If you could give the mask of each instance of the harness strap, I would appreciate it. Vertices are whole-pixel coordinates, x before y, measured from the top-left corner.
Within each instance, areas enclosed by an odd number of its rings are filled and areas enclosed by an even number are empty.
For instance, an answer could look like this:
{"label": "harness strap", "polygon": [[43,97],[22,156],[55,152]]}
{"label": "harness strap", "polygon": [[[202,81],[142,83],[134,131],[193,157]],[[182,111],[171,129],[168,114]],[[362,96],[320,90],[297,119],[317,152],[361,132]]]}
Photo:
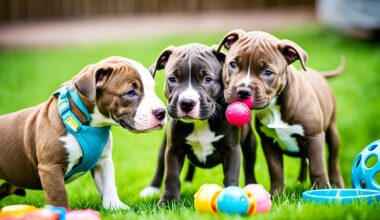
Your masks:
{"label": "harness strap", "polygon": [[72,176],[80,172],[86,172],[92,170],[95,166],[101,155],[108,140],[110,133],[110,126],[102,127],[92,127],[84,124],[75,116],[70,107],[70,101],[69,97],[71,97],[73,104],[75,104],[85,116],[89,123],[92,119],[90,114],[87,110],[79,96],[76,90],[71,90],[71,86],[64,86],[55,92],[55,94],[59,94],[58,99],[58,108],[60,116],[66,128],[68,133],[72,134],[78,142],[82,150],[83,156],[80,162],[71,169],[65,176],[65,180],[69,179]]}
{"label": "harness strap", "polygon": [[70,95],[73,101],[76,105],[81,111],[85,116],[88,122],[90,122],[92,120],[91,116],[84,105],[79,96],[76,90],[74,90],[70,92]]}

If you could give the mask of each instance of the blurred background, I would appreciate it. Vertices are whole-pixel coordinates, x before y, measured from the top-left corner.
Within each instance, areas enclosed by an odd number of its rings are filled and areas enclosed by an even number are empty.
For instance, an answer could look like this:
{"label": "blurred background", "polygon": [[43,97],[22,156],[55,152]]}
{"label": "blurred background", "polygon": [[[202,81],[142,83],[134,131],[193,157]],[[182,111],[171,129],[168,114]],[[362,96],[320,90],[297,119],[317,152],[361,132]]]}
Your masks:
{"label": "blurred background", "polygon": [[206,1],[196,0],[84,0],[0,0],[0,48],[29,47],[44,47],[65,45],[75,43],[83,43],[113,40],[128,40],[132,38],[148,37],[165,34],[176,33],[225,32],[235,28],[269,30],[286,26],[295,26],[299,24],[312,23],[315,19],[315,0],[237,0],[233,1],[225,0],[210,0]]}
{"label": "blurred background", "polygon": [[280,28],[314,24],[318,22],[326,24],[346,34],[363,39],[378,39],[380,26],[380,1],[372,0],[238,0],[231,1],[227,0],[111,0],[0,0],[0,48],[31,47],[44,47],[111,40],[124,40],[170,33],[184,33],[208,31],[228,31],[235,28],[240,28],[248,30],[271,30]]}
{"label": "blurred background", "polygon": [[[342,55],[346,56],[347,64],[344,74],[328,81],[335,92],[338,105],[337,122],[341,137],[341,150],[340,163],[346,186],[351,187],[351,167],[354,159],[365,146],[380,137],[380,47],[379,43],[380,15],[380,0],[192,0],[0,0],[0,114],[4,114],[44,102],[60,84],[70,79],[86,65],[114,55],[124,56],[137,60],[147,67],[152,64],[163,49],[170,45],[177,46],[188,43],[197,42],[209,45],[217,44],[228,31],[239,28],[247,31],[256,30],[266,31],[280,38],[287,38],[299,44],[309,55],[308,66],[321,70],[329,70],[338,67]],[[113,158],[115,162],[116,181],[121,199],[131,205],[135,212],[149,213],[156,201],[151,201],[150,206],[138,208],[144,201],[138,198],[139,191],[149,184],[155,169],[158,149],[165,131],[137,135],[116,127],[112,129],[114,136]],[[285,157],[285,181],[292,199],[282,205],[284,200],[274,200],[278,210],[282,210],[290,215],[297,213],[304,219],[314,218],[312,214],[299,211],[299,203],[300,190],[291,190],[297,183],[299,159]],[[90,173],[68,185],[70,203],[77,208],[92,207],[99,210],[100,202],[90,175]],[[183,187],[186,208],[192,206],[193,195],[200,185],[207,182],[222,184],[223,175],[221,165],[209,170],[196,170],[194,183]],[[0,202],[0,206],[17,203],[28,203],[42,206],[44,202],[43,192],[29,192],[30,197],[22,198],[12,196]],[[258,146],[258,156],[255,168],[258,182],[269,188],[269,177],[265,160],[261,148]],[[157,94],[164,100],[163,90],[164,80],[162,74],[156,74]],[[193,214],[191,210],[183,212],[184,219]],[[361,208],[356,216],[364,216]],[[345,214],[329,211],[331,215]],[[313,208],[317,214],[324,213]],[[244,184],[242,173],[240,184]],[[337,215],[336,219],[345,218]]]}

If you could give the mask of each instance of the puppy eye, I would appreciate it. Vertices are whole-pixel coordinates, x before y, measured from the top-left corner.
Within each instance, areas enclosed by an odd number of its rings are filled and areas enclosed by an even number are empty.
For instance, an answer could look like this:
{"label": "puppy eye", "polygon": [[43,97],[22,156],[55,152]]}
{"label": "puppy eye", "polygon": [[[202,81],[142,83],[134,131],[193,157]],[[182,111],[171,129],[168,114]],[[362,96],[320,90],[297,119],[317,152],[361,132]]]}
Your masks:
{"label": "puppy eye", "polygon": [[133,97],[137,95],[137,93],[135,89],[132,89],[127,92],[126,93],[127,96],[129,97]]}
{"label": "puppy eye", "polygon": [[176,77],[174,76],[169,76],[168,79],[169,84],[175,84],[176,82]]}
{"label": "puppy eye", "polygon": [[268,69],[264,71],[263,76],[267,78],[271,78],[274,74],[271,70]]}
{"label": "puppy eye", "polygon": [[230,68],[233,70],[237,69],[237,63],[235,61],[231,61],[229,64]]}
{"label": "puppy eye", "polygon": [[213,82],[213,78],[210,76],[205,76],[204,80],[204,84],[211,84]]}

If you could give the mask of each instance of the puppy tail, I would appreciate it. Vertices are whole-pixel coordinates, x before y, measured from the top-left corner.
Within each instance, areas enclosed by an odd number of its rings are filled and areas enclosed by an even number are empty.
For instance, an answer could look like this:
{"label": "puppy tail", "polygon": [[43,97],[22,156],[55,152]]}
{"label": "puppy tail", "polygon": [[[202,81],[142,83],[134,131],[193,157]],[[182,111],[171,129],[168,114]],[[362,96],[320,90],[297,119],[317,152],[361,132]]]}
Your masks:
{"label": "puppy tail", "polygon": [[21,196],[25,196],[26,194],[25,190],[21,188],[19,188],[8,183],[5,183],[0,186],[0,200],[12,194],[13,194]]}
{"label": "puppy tail", "polygon": [[323,72],[320,73],[326,78],[331,78],[337,76],[341,74],[345,68],[346,64],[346,60],[344,56],[343,57],[342,55],[340,64],[336,69],[332,70]]}

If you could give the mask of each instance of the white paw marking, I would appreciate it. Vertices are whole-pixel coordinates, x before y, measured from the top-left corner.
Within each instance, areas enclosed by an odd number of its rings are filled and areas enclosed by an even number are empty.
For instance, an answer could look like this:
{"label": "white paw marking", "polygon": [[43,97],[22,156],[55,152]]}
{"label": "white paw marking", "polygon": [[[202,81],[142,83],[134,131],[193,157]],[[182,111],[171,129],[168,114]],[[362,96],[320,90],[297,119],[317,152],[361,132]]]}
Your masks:
{"label": "white paw marking", "polygon": [[139,193],[139,196],[145,198],[145,197],[149,197],[159,194],[160,190],[160,189],[155,187],[149,186],[145,188]]}
{"label": "white paw marking", "polygon": [[111,201],[103,200],[103,208],[113,210],[126,210],[130,209],[130,207],[119,200],[113,201]]}

